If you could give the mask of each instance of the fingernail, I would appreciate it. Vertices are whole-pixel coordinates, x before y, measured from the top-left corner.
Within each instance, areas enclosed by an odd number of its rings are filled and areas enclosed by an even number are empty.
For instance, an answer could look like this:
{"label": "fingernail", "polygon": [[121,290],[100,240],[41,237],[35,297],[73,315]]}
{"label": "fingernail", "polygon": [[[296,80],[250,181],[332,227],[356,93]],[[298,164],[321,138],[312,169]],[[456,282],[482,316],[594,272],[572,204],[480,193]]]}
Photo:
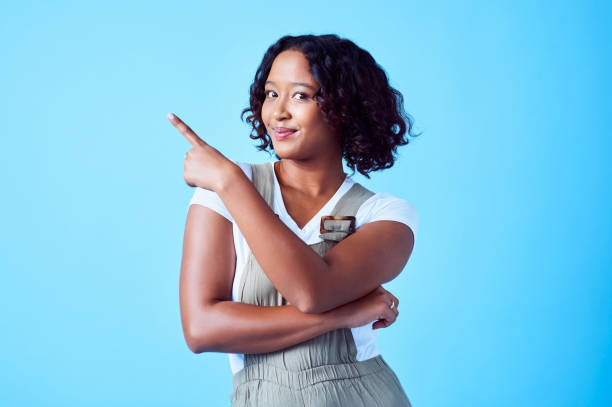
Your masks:
{"label": "fingernail", "polygon": [[175,115],[173,113],[169,113],[168,116],[168,117],[170,120],[174,120],[175,119]]}

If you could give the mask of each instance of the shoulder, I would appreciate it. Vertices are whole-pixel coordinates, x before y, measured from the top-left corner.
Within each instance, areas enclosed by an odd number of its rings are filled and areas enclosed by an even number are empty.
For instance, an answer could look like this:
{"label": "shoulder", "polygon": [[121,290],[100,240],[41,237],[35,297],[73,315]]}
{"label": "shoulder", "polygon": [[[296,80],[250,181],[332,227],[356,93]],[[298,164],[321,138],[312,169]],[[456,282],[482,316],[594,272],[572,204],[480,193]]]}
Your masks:
{"label": "shoulder", "polygon": [[[188,205],[198,204],[213,210],[222,215],[227,219],[233,222],[233,219],[220,198],[215,192],[199,187],[195,187],[193,195]],[[250,164],[233,160],[230,161],[234,162],[241,169],[250,180],[252,180],[252,170]]]}
{"label": "shoulder", "polygon": [[357,228],[365,224],[376,221],[385,220],[397,221],[405,224],[410,227],[416,239],[418,231],[418,222],[419,222],[417,210],[411,202],[388,193],[380,192],[373,195],[362,204],[358,211],[356,218],[356,226]]}
{"label": "shoulder", "polygon": [[231,160],[233,162],[238,166],[241,168],[241,169],[249,179],[250,180],[252,181],[252,170],[251,165],[250,163],[240,162],[239,161]]}

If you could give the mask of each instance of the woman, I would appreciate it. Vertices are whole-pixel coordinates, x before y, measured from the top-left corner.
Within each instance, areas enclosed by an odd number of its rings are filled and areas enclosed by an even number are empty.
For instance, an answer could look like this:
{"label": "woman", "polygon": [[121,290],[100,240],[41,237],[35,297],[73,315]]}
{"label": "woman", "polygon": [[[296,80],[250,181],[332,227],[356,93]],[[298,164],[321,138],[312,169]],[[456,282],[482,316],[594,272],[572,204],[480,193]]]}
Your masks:
{"label": "woman", "polygon": [[412,252],[418,219],[412,204],[388,194],[371,192],[343,172],[343,157],[354,173],[355,169],[369,178],[368,172],[392,167],[397,146],[407,144],[412,122],[402,109],[403,96],[389,85],[385,74],[368,52],[335,35],[283,36],[266,51],[252,85],[248,120],[261,143],[257,149],[272,148],[278,161],[252,165],[229,160],[195,134],[185,123],[170,113],[169,119],[194,147],[186,153],[184,177],[187,184],[196,188],[187,214],[180,282],[180,306],[185,339],[192,352],[229,352],[233,376],[232,406],[411,406],[394,372],[385,362],[375,345],[376,329],[389,326],[397,319],[399,300],[380,285],[398,276]]}

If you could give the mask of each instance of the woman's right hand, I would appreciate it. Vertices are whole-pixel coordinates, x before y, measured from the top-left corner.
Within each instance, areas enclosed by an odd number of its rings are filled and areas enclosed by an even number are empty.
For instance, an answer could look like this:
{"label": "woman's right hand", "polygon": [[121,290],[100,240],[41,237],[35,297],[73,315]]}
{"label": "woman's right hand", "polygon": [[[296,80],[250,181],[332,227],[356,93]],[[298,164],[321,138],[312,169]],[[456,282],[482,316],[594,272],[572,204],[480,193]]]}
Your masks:
{"label": "woman's right hand", "polygon": [[[399,300],[388,291],[380,286],[373,291],[358,299],[329,311],[331,317],[335,318],[341,328],[354,328],[362,326],[374,321],[372,327],[376,329],[390,326],[396,319],[399,313],[398,310]],[[389,308],[393,300],[395,305],[393,309]]]}

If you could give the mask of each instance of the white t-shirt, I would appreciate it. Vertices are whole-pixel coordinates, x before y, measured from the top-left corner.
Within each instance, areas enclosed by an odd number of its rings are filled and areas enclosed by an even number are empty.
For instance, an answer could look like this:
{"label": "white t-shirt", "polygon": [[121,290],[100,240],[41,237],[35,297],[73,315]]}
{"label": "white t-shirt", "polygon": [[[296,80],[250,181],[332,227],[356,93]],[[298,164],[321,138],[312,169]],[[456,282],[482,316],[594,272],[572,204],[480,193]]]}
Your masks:
{"label": "white t-shirt", "polygon": [[[407,201],[386,193],[376,193],[362,204],[356,215],[355,228],[374,221],[385,220],[397,221],[405,224],[411,228],[416,239],[418,227],[418,215],[412,204]],[[274,201],[273,210],[290,230],[291,230],[307,244],[311,245],[323,241],[320,237],[320,218],[330,213],[338,201],[350,188],[356,182],[347,174],[343,183],[333,196],[309,222],[301,230],[290,216],[285,207],[276,174],[274,174]],[[245,239],[240,230],[222,201],[216,193],[197,186],[189,205],[196,204],[202,205],[215,211],[222,215],[233,223],[233,232],[236,255],[236,263],[232,294],[232,300],[236,301],[239,281],[250,250]],[[376,356],[380,353],[376,345],[377,331],[371,328],[372,322],[363,326],[351,329],[357,349],[357,360],[362,361]],[[244,367],[243,354],[228,353],[231,368],[233,375]],[[243,171],[248,178],[252,181],[252,172],[250,164],[234,161]]]}

